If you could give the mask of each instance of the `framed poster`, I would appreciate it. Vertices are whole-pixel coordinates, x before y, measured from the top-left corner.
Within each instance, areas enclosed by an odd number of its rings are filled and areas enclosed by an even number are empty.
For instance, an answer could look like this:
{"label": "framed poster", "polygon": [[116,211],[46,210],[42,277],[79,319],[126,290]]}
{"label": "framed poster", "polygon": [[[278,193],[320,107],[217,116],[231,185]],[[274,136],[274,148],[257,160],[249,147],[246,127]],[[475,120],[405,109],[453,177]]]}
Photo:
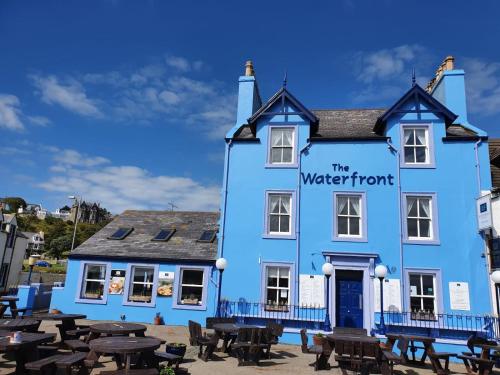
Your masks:
{"label": "framed poster", "polygon": [[124,270],[111,270],[111,276],[108,290],[110,295],[120,295],[124,293],[125,277],[126,271]]}
{"label": "framed poster", "polygon": [[449,282],[450,307],[453,310],[471,311],[470,310],[469,286],[467,282]]}
{"label": "framed poster", "polygon": [[301,306],[318,307],[322,308],[325,304],[325,285],[324,280],[326,278],[322,275],[317,275],[299,274],[299,303]]}
{"label": "framed poster", "polygon": [[[402,310],[401,297],[401,292],[400,279],[384,279],[383,283],[384,301],[384,311],[391,311],[398,312]],[[374,306],[375,312],[380,312],[380,280],[376,278],[373,279],[374,291]],[[410,294],[413,295],[417,290],[410,290]]]}
{"label": "framed poster", "polygon": [[173,294],[173,285],[175,273],[173,272],[168,272],[160,271],[159,274],[158,282],[157,295],[161,297],[171,297]]}

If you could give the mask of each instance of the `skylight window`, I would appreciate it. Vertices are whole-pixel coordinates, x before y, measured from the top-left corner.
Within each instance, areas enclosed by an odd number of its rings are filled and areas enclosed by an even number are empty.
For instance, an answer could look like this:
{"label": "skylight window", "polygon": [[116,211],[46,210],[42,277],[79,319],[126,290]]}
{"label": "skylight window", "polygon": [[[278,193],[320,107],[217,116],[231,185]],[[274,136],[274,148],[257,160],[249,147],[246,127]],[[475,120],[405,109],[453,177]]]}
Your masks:
{"label": "skylight window", "polygon": [[168,241],[176,231],[175,229],[162,229],[154,236],[156,237],[152,238],[152,241]]}
{"label": "skylight window", "polygon": [[108,237],[108,239],[119,240],[121,240],[128,236],[133,230],[133,228],[128,228],[124,227],[126,228],[120,228],[114,232],[111,236]]}
{"label": "skylight window", "polygon": [[214,230],[205,230],[197,241],[200,242],[207,242],[207,243],[211,242],[215,239],[216,233],[216,231]]}

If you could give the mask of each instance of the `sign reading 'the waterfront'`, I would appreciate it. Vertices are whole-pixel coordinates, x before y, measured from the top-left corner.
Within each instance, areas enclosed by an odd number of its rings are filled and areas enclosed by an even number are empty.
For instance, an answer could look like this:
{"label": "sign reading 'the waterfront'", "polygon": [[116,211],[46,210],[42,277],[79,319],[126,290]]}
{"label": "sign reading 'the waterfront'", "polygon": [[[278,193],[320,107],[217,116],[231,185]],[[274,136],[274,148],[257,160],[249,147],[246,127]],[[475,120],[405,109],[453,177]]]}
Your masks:
{"label": "sign reading 'the waterfront'", "polygon": [[353,187],[367,185],[394,185],[394,177],[391,173],[384,175],[362,175],[357,172],[359,171],[351,171],[350,165],[343,165],[339,163],[333,163],[332,165],[334,174],[325,173],[327,174],[311,173],[301,173],[302,182],[306,185],[320,185],[324,184],[331,185],[350,185]]}

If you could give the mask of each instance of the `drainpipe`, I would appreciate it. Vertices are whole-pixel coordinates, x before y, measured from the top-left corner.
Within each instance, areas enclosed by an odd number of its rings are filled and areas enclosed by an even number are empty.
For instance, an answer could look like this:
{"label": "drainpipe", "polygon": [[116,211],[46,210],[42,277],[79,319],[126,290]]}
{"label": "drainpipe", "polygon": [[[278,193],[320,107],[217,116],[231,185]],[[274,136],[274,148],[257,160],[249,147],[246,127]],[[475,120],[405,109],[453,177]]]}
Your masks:
{"label": "drainpipe", "polygon": [[225,234],[226,210],[227,204],[228,177],[229,167],[230,153],[233,141],[231,138],[226,145],[226,151],[224,167],[224,179],[223,186],[224,184],[223,201],[223,205],[221,225],[220,232],[221,233],[220,238],[220,252],[219,250],[220,257],[223,257],[224,244]]}
{"label": "drainpipe", "polygon": [[389,139],[387,139],[388,149],[397,155],[397,192],[398,198],[397,200],[398,204],[399,226],[399,242],[400,264],[400,273],[401,295],[401,299],[402,311],[406,311],[405,285],[404,266],[404,260],[403,237],[403,221],[401,191],[401,171],[400,167],[401,163],[401,155],[399,150],[393,145]]}
{"label": "drainpipe", "polygon": [[479,160],[478,149],[479,145],[482,143],[482,139],[480,137],[479,140],[475,143],[474,147],[475,153],[476,171],[478,187],[478,197],[482,196],[481,195],[481,185],[480,166]]}
{"label": "drainpipe", "polygon": [[298,305],[299,303],[299,292],[298,294],[299,288],[300,252],[300,211],[301,189],[301,166],[302,154],[306,151],[312,146],[309,140],[306,145],[299,151],[298,170],[297,190],[296,199],[296,203],[297,207],[296,212],[295,228],[296,240],[296,256],[295,279],[295,291],[296,289],[295,298],[295,304]]}

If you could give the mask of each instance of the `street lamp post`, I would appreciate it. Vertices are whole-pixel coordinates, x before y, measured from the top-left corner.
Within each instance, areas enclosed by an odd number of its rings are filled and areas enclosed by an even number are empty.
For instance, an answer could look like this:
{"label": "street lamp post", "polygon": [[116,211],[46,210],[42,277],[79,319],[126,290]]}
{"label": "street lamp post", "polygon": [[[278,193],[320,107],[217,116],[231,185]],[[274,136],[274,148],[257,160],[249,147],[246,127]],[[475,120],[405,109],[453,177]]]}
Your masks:
{"label": "street lamp post", "polygon": [[29,260],[28,258],[29,272],[27,283],[29,285],[31,285],[31,281],[32,273],[34,266],[36,263],[36,261],[39,257],[39,255],[30,255]]}
{"label": "street lamp post", "polygon": [[71,250],[75,249],[74,248],[76,236],[77,226],[78,221],[78,217],[80,209],[81,199],[78,199],[78,197],[71,195],[72,196],[68,196],[68,198],[75,201],[76,206],[76,210],[74,220],[74,230],[73,234]]}
{"label": "street lamp post", "polygon": [[218,258],[216,262],[216,268],[218,269],[219,273],[218,291],[217,304],[216,316],[219,317],[221,316],[221,309],[220,305],[221,301],[222,278],[223,273],[225,269],[227,266],[227,260],[224,258]]}
{"label": "street lamp post", "polygon": [[384,311],[383,290],[383,282],[386,276],[388,271],[386,266],[381,264],[381,265],[376,266],[375,271],[375,276],[379,279],[380,283],[380,331],[383,335],[384,334],[386,330],[384,315]]}
{"label": "street lamp post", "polygon": [[[7,270],[3,268],[3,265],[5,260],[5,256],[7,251],[7,247],[9,240],[12,227],[10,223],[6,223],[8,224],[5,224],[4,230],[6,234],[5,242],[3,251],[2,258],[0,265],[0,283],[4,284],[6,284],[1,286],[5,288],[8,281],[5,275],[6,271]],[[12,251],[13,253],[13,248]]]}
{"label": "street lamp post", "polygon": [[325,328],[324,326],[325,331],[330,331],[332,330],[331,326],[329,310],[330,284],[329,280],[334,271],[334,266],[330,263],[324,263],[322,267],[322,271],[326,278],[326,305],[325,324]]}
{"label": "street lamp post", "polygon": [[500,270],[497,270],[491,273],[491,279],[495,285],[496,306],[497,308],[497,316],[500,316],[500,305],[498,288],[500,283]]}

